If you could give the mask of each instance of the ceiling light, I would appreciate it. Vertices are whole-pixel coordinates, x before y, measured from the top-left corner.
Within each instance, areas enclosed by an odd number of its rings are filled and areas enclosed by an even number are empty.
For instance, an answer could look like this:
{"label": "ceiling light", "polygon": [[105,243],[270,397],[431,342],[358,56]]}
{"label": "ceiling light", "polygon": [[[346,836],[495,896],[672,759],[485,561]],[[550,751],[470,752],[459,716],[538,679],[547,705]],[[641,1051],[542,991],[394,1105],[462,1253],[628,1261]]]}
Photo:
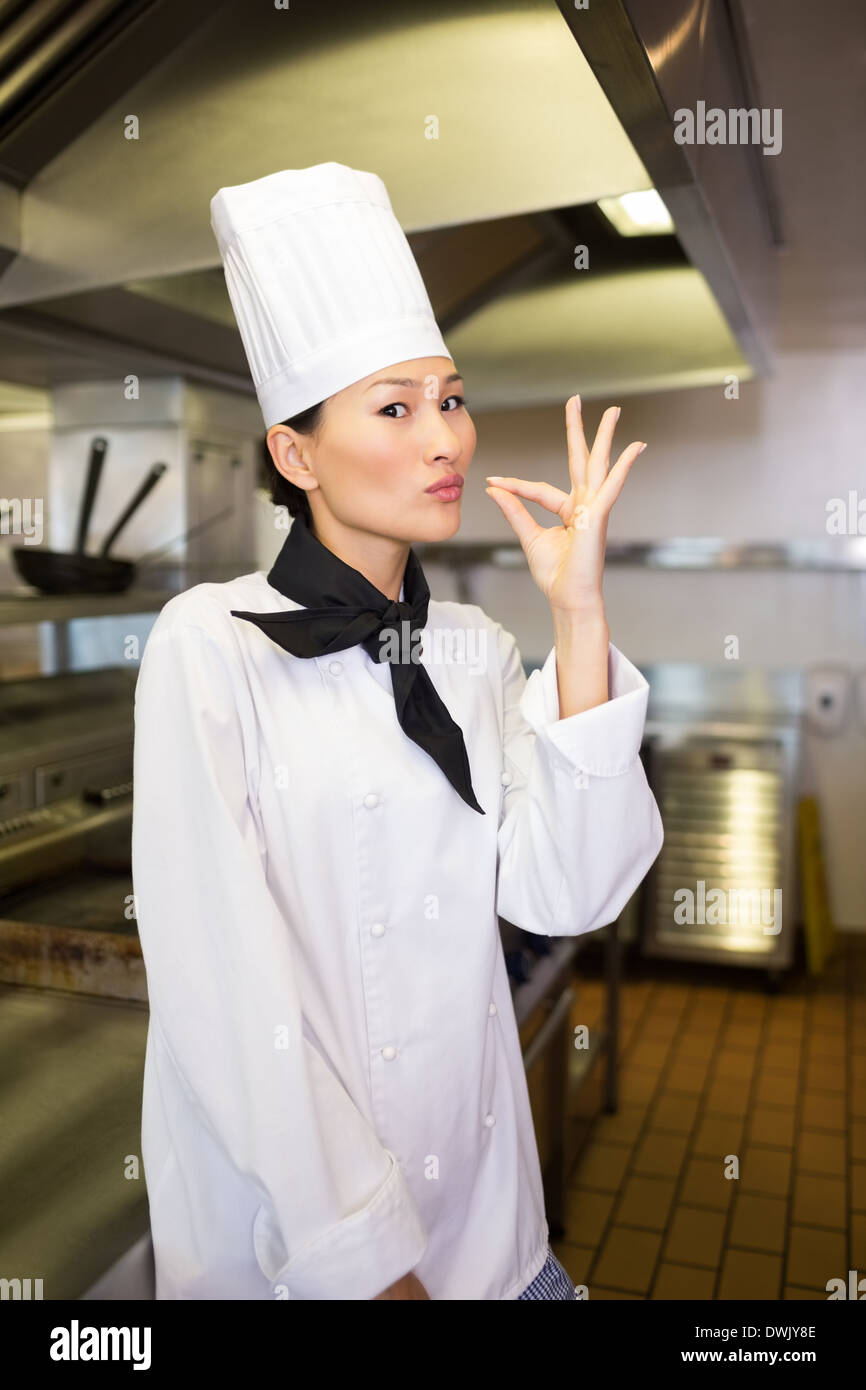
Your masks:
{"label": "ceiling light", "polygon": [[674,224],[668,211],[657,191],[651,189],[628,193],[620,196],[599,199],[597,205],[621,236],[670,234],[674,232]]}

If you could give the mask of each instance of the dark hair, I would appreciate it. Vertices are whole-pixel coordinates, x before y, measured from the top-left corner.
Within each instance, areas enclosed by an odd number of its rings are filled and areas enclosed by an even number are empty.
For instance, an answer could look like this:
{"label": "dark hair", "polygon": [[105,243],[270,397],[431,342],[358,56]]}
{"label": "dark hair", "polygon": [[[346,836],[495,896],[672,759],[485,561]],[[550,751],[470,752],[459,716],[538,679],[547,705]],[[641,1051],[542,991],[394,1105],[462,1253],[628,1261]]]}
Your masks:
{"label": "dark hair", "polygon": [[[270,488],[271,500],[273,504],[286,506],[292,518],[302,513],[312,525],[312,515],[306,491],[289,482],[276,467],[265,436],[263,444],[265,475]],[[302,434],[308,435],[315,434],[321,426],[324,400],[308,408],[282,423]]]}

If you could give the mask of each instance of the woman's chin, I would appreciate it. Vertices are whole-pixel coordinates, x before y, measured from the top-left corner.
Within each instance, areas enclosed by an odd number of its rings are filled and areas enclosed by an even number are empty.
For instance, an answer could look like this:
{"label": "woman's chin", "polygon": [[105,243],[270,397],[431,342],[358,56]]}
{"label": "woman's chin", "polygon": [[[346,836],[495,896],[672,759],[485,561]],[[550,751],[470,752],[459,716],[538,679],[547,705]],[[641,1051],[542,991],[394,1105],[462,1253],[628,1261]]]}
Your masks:
{"label": "woman's chin", "polygon": [[456,534],[461,524],[461,500],[447,503],[434,501],[425,517],[421,519],[415,529],[417,541],[433,542],[447,540]]}

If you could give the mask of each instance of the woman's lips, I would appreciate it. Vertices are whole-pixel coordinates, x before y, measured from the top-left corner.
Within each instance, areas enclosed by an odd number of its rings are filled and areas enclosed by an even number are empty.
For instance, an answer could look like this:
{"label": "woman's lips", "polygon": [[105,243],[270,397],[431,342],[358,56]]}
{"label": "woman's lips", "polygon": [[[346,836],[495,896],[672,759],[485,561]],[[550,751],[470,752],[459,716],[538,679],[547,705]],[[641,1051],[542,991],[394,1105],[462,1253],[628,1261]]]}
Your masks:
{"label": "woman's lips", "polygon": [[428,494],[442,501],[453,501],[458,499],[462,496],[463,480],[459,475],[451,475],[425,490]]}

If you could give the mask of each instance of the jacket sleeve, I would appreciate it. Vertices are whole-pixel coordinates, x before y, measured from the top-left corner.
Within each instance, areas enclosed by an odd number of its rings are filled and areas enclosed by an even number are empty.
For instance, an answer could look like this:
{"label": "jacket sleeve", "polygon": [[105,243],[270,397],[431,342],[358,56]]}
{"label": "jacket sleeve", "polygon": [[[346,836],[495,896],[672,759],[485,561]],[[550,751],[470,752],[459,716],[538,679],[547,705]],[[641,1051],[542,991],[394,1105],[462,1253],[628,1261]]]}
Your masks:
{"label": "jacket sleeve", "polygon": [[147,976],[151,1014],[194,1108],[234,1166],[259,1189],[264,1210],[251,1238],[262,1274],[300,1299],[368,1299],[414,1268],[428,1240],[398,1161],[382,1144],[329,1065],[305,1036],[290,931],[268,887],[246,780],[257,757],[253,703],[240,661],[223,638],[187,621],[170,621],[165,608],[148,639],[136,685],[132,857],[137,917]]}
{"label": "jacket sleeve", "polygon": [[606,703],[562,719],[559,715],[555,646],[542,666],[526,679],[515,637],[497,624],[503,687],[504,793],[498,832],[497,912],[502,918],[534,934],[557,936],[579,935],[615,920],[662,849],[663,833],[661,818],[639,755],[646,715],[649,687],[641,673],[610,643],[608,652],[609,698]]}

